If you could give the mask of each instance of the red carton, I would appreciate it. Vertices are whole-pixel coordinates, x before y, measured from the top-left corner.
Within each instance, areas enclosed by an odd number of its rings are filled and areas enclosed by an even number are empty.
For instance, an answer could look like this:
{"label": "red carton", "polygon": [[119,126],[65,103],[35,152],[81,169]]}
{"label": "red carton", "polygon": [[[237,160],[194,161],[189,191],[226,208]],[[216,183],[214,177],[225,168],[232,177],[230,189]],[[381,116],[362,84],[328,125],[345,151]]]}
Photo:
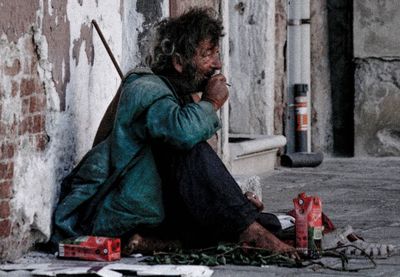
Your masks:
{"label": "red carton", "polygon": [[321,243],[323,227],[322,222],[322,203],[319,197],[315,196],[307,196],[304,192],[299,194],[297,198],[293,199],[295,209],[295,213],[296,245],[296,249],[299,253],[312,258],[318,258],[319,254],[321,250]]}
{"label": "red carton", "polygon": [[59,243],[59,249],[58,256],[61,258],[71,258],[84,260],[99,261],[112,261],[119,260],[121,256],[121,244],[119,238],[114,238],[91,236],[83,236],[65,240]]}
{"label": "red carton", "polygon": [[308,216],[311,211],[311,206],[309,202],[309,198],[306,197],[305,193],[300,193],[297,198],[293,199],[294,206],[295,210],[295,224],[296,240],[295,244],[296,246],[296,250],[301,254],[308,256]]}

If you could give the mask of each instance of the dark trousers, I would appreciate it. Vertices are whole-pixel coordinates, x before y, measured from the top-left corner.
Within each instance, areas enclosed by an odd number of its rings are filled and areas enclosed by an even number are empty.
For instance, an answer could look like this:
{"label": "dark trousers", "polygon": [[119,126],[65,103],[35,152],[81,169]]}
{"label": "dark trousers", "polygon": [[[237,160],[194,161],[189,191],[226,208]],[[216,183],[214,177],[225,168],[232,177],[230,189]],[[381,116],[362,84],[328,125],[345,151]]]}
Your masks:
{"label": "dark trousers", "polygon": [[205,246],[221,240],[237,240],[240,233],[259,217],[259,213],[255,206],[248,201],[233,178],[217,155],[207,142],[201,142],[188,151],[178,150],[166,145],[154,144],[153,152],[162,181],[163,197],[166,216],[164,223],[161,228],[162,232],[172,237],[180,239],[189,246]]}

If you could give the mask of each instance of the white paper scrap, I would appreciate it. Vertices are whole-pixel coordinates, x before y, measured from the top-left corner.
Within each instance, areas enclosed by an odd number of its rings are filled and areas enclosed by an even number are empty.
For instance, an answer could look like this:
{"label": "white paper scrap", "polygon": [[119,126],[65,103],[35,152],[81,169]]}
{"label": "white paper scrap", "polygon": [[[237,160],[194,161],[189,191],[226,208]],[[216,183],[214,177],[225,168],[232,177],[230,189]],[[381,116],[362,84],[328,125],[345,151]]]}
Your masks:
{"label": "white paper scrap", "polygon": [[139,276],[158,276],[156,275],[165,276],[171,276],[194,277],[209,277],[213,274],[213,270],[206,266],[179,265],[152,265],[154,266],[146,265],[133,265],[119,263],[111,264],[104,267],[107,269],[119,271],[117,270],[121,270],[135,272]]}
{"label": "white paper scrap", "polygon": [[32,275],[47,276],[56,276],[60,274],[67,275],[84,275],[95,274],[101,277],[122,277],[123,275],[121,273],[107,269],[103,267],[71,267],[65,266],[64,268],[60,269],[40,269],[32,271]]}
{"label": "white paper scrap", "polygon": [[284,230],[293,226],[294,226],[295,222],[295,218],[289,215],[277,215],[278,218],[281,224],[282,228],[282,230]]}

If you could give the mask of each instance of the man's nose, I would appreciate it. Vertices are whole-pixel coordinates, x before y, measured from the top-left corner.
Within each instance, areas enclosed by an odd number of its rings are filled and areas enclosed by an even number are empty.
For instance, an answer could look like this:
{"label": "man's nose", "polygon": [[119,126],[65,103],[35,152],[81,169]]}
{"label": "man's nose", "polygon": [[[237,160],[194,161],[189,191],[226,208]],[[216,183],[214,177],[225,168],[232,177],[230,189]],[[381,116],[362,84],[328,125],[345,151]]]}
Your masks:
{"label": "man's nose", "polygon": [[222,63],[220,57],[220,55],[218,55],[214,57],[213,64],[212,63],[213,69],[218,70],[220,70],[222,67]]}

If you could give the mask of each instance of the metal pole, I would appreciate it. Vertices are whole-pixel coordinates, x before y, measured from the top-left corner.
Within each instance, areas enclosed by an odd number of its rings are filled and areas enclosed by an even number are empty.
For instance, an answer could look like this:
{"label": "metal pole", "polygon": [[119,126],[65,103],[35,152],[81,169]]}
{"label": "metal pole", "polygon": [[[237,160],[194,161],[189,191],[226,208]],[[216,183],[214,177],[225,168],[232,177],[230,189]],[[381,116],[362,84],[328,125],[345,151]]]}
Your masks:
{"label": "metal pole", "polygon": [[96,30],[102,42],[106,49],[106,50],[110,57],[121,79],[123,79],[123,74],[112,52],[103,35],[96,21],[92,19],[92,23]]}

